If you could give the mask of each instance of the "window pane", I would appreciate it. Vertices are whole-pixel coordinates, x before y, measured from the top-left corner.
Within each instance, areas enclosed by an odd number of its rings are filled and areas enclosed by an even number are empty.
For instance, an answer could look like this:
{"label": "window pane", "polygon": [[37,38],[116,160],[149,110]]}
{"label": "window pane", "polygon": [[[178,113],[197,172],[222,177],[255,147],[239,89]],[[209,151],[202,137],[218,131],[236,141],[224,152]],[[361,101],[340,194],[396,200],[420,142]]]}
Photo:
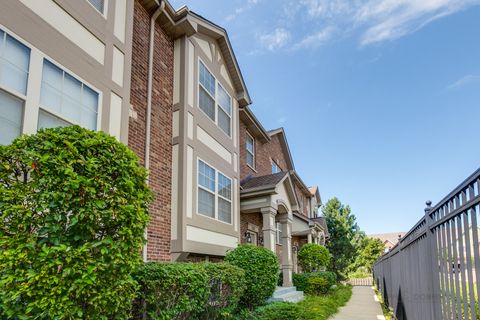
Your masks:
{"label": "window pane", "polygon": [[212,191],[213,193],[215,190],[215,170],[206,164],[202,161],[199,161],[198,176],[198,184]]}
{"label": "window pane", "polygon": [[200,62],[199,72],[200,74],[200,82],[207,91],[214,97],[215,97],[215,79],[211,73],[207,70],[203,63]]}
{"label": "window pane", "polygon": [[227,201],[223,199],[219,198],[218,206],[219,205],[218,219],[224,222],[231,223],[231,215],[232,217],[231,210],[231,202]]}
{"label": "window pane", "polygon": [[228,135],[230,135],[230,117],[222,110],[224,109],[219,108],[218,113],[218,124],[221,129]]}
{"label": "window pane", "polygon": [[63,72],[61,69],[54,65],[50,62],[46,60],[44,60],[42,76],[42,82],[48,83],[51,87],[57,89],[58,91],[62,91]]}
{"label": "window pane", "polygon": [[88,0],[99,12],[103,14],[104,12],[104,0]]}
{"label": "window pane", "polygon": [[61,116],[63,116],[70,121],[77,123],[77,124],[80,123],[81,117],[81,113],[82,107],[78,100],[71,99],[69,96],[64,95],[62,101]]}
{"label": "window pane", "polygon": [[215,216],[215,196],[211,193],[200,188],[198,188],[198,212],[201,214],[214,218]]}
{"label": "window pane", "polygon": [[5,34],[1,29],[0,32],[0,58],[3,54],[4,48],[4,40]]}
{"label": "window pane", "polygon": [[42,83],[41,92],[41,97],[40,101],[43,106],[48,107],[48,110],[53,111],[59,113],[61,112],[61,108],[62,100],[61,92],[55,89],[48,84],[46,83]]}
{"label": "window pane", "polygon": [[64,76],[63,89],[63,93],[73,99],[79,102],[81,101],[82,83],[67,73],[65,73]]}
{"label": "window pane", "polygon": [[65,127],[71,125],[71,124],[41,109],[39,111],[38,126],[38,130],[46,128]]}
{"label": "window pane", "polygon": [[23,101],[12,96],[0,90],[0,144],[4,145],[9,144],[17,137],[21,134],[22,119],[23,111]]}
{"label": "window pane", "polygon": [[227,177],[220,173],[218,175],[218,194],[230,200],[231,198],[231,180]]}
{"label": "window pane", "polygon": [[87,86],[84,85],[83,87],[82,100],[82,104],[89,109],[95,112],[99,111],[98,110],[98,104],[99,94],[91,89]]}
{"label": "window pane", "polygon": [[[30,53],[30,49],[6,34],[5,43],[1,52],[0,61],[0,83],[8,88],[16,91],[24,95],[26,94]],[[2,43],[4,39],[2,36]]]}
{"label": "window pane", "polygon": [[231,98],[221,85],[218,85],[218,102],[223,109],[225,110],[228,115],[231,115]]}
{"label": "window pane", "polygon": [[252,167],[254,167],[254,158],[252,154],[248,152],[247,153],[247,164],[251,166]]}
{"label": "window pane", "polygon": [[252,138],[247,134],[246,139],[246,147],[247,151],[248,151],[253,154],[254,152],[254,142]]}
{"label": "window pane", "polygon": [[97,128],[97,113],[94,112],[83,108],[81,116],[81,120],[80,123],[82,126],[91,130],[96,130]]}
{"label": "window pane", "polygon": [[200,87],[199,98],[199,106],[207,115],[209,117],[214,121],[215,121],[215,103],[213,99],[208,95],[204,89]]}

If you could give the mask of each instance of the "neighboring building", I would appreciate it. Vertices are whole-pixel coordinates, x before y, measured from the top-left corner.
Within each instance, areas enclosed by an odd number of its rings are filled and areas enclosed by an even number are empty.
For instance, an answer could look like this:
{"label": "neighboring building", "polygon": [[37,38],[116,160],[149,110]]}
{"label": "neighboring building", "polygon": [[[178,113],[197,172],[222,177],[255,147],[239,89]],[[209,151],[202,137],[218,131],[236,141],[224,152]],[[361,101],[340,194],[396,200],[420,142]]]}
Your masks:
{"label": "neighboring building", "polygon": [[115,136],[124,143],[128,143],[128,111],[130,96],[130,74],[131,63],[133,2],[125,0],[108,1],[96,0],[69,1],[65,0],[10,0],[0,2],[0,144],[8,144],[16,137],[22,134],[31,134],[42,128],[77,124],[93,130],[102,130]]}
{"label": "neighboring building", "polygon": [[280,261],[283,273],[283,281],[285,286],[291,286],[292,271],[297,271],[296,254],[301,246],[306,243],[325,243],[325,227],[321,222],[316,221],[318,208],[321,204],[320,195],[316,187],[310,189],[305,185],[296,172],[284,130],[281,128],[267,132],[247,106],[240,111],[240,157],[241,190],[240,194],[241,204],[241,242],[248,242],[258,245],[262,245],[277,253]]}
{"label": "neighboring building", "polygon": [[367,236],[373,239],[378,239],[382,241],[384,243],[385,247],[385,253],[390,251],[399,241],[405,234],[405,232],[395,232],[393,233],[376,234],[370,235]]}

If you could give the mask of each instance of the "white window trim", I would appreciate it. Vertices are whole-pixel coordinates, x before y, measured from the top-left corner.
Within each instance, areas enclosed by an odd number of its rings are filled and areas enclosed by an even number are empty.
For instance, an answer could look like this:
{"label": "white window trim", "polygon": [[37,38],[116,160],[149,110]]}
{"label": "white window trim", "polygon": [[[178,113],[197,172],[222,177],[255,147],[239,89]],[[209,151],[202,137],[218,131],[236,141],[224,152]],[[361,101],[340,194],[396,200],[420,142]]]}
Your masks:
{"label": "white window trim", "polygon": [[[234,193],[233,186],[233,179],[216,168],[206,161],[199,157],[197,157],[196,185],[196,214],[201,217],[206,218],[228,225],[233,225],[234,217],[233,194]],[[200,161],[204,162],[208,166],[215,170],[215,189],[213,193],[211,190],[200,185],[198,177],[199,173],[199,163]],[[200,188],[214,195],[215,200],[214,217],[210,217],[206,215],[199,212],[199,204],[198,206],[199,198],[199,194],[198,189]],[[226,178],[230,180],[231,184],[231,198],[230,200],[226,198],[219,194],[218,189],[218,179],[219,173],[226,177]],[[218,199],[220,198],[231,203],[231,222],[226,222],[219,219],[219,212]]]}
{"label": "white window trim", "polygon": [[[203,61],[199,56],[196,69],[197,73],[197,106],[200,111],[211,121],[217,126],[220,131],[226,135],[231,139],[233,135],[233,124],[234,106],[234,102],[232,97],[225,88],[215,76],[214,74]],[[231,104],[231,114],[229,115],[230,121],[230,133],[228,134],[219,126],[218,119],[219,119],[218,114],[218,108],[220,107],[224,112],[228,114],[224,108],[218,103],[218,88],[219,84],[221,86],[230,98]],[[199,104],[200,102],[200,91],[199,86],[201,86],[208,95],[214,100],[215,110],[215,121],[210,118],[206,113],[206,112],[201,109]],[[215,80],[215,97],[213,97],[209,91],[201,84],[200,79],[200,63],[204,64],[203,65],[213,77]]]}
{"label": "white window trim", "polygon": [[85,0],[88,4],[89,5],[99,14],[104,18],[107,19],[108,9],[108,0],[104,0],[104,12],[100,12],[90,1],[86,0]]}
{"label": "white window trim", "polygon": [[276,245],[282,245],[281,240],[281,233],[282,233],[281,229],[282,227],[280,222],[276,222]]}
{"label": "white window trim", "polygon": [[97,124],[96,131],[101,130],[101,126],[103,106],[103,92],[93,85],[79,76],[74,72],[47,55],[2,24],[0,24],[0,29],[30,49],[30,56],[27,83],[27,93],[25,97],[1,86],[0,88],[6,92],[24,100],[24,109],[22,123],[22,134],[30,134],[38,132],[38,115],[41,108],[45,111],[65,121],[73,124],[77,124],[62,117],[42,107],[40,103],[40,99],[44,59],[46,59],[69,74],[76,79],[88,86],[99,94],[97,110]]}
{"label": "white window trim", "polygon": [[255,170],[256,164],[256,157],[255,155],[256,151],[255,144],[255,140],[253,136],[247,131],[246,132],[248,138],[249,136],[252,141],[253,153],[248,150],[247,145],[247,139],[246,142],[245,147],[247,154],[251,154],[253,158],[253,166],[248,163],[248,157],[246,160],[247,166],[254,170]]}

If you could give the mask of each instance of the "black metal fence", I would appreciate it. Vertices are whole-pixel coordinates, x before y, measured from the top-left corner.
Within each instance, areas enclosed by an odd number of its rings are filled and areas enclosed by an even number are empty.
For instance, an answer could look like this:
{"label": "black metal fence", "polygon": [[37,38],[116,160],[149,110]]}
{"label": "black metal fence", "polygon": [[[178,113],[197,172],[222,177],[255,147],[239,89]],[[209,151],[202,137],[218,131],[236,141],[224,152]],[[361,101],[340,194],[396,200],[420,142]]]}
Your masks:
{"label": "black metal fence", "polygon": [[428,201],[425,214],[391,251],[380,258],[374,265],[374,278],[384,298],[385,303],[394,309],[394,313],[399,320],[480,319],[478,300],[480,293],[480,262],[478,221],[480,212],[480,168],[456,188],[434,207]]}

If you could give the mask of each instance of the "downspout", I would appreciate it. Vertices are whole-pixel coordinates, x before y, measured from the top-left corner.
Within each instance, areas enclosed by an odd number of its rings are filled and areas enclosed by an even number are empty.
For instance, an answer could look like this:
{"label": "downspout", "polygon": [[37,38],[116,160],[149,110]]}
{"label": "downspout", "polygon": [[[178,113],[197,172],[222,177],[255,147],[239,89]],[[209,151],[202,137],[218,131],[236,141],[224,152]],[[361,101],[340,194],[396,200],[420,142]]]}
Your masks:
{"label": "downspout", "polygon": [[[156,20],[164,9],[165,5],[164,1],[160,0],[159,6],[156,10],[152,16],[150,20],[150,30],[148,66],[147,101],[146,122],[145,141],[144,164],[146,170],[148,171],[150,166],[150,154],[151,132],[151,114],[152,104],[153,70],[154,42],[155,28],[155,24]],[[147,242],[143,248],[142,253],[143,259],[146,263],[147,259]],[[145,238],[148,242],[148,233],[146,227],[145,232]],[[149,176],[147,176],[147,184],[149,184]]]}

